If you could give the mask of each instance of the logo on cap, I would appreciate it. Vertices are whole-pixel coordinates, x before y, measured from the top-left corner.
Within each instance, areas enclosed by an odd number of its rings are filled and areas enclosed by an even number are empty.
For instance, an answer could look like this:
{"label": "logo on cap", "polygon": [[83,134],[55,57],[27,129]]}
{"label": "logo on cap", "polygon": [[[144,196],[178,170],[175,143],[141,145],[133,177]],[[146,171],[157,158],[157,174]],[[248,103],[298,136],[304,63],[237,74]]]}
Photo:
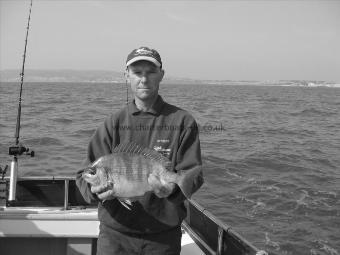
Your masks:
{"label": "logo on cap", "polygon": [[137,49],[134,49],[128,56],[126,62],[126,66],[128,66],[135,62],[143,60],[151,62],[155,65],[159,67],[162,67],[162,63],[161,58],[159,54],[156,50],[148,48],[149,47],[141,47]]}
{"label": "logo on cap", "polygon": [[135,51],[136,53],[136,55],[152,55],[153,52],[149,49],[147,48],[142,48],[144,47],[140,48]]}

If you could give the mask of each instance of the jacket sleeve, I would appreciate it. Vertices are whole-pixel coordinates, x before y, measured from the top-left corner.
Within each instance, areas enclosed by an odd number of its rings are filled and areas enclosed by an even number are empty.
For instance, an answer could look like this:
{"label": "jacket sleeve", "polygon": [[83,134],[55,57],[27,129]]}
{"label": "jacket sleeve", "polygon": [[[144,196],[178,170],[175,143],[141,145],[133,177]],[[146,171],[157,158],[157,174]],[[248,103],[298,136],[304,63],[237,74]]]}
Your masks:
{"label": "jacket sleeve", "polygon": [[[198,127],[196,121],[191,117],[187,124],[185,124],[185,127],[180,137],[179,146],[176,155],[176,160],[175,171],[183,171],[191,169],[197,166],[202,165],[200,144]],[[177,185],[175,190],[168,198],[169,201],[178,204],[182,203],[186,198],[181,191]],[[193,180],[192,193],[196,192],[202,185],[204,181],[202,170],[197,177]]]}
{"label": "jacket sleeve", "polygon": [[[106,119],[102,125],[98,127],[91,139],[88,146],[87,154],[87,158],[83,162],[83,168],[87,167],[90,164],[100,157],[111,153],[112,149],[112,145],[114,144],[113,137],[115,137],[114,121],[111,116]],[[76,184],[80,192],[87,203],[92,203],[99,200],[96,195],[91,192],[90,188],[90,184],[89,184],[83,180],[82,175],[84,169],[82,169],[77,172],[76,177]]]}

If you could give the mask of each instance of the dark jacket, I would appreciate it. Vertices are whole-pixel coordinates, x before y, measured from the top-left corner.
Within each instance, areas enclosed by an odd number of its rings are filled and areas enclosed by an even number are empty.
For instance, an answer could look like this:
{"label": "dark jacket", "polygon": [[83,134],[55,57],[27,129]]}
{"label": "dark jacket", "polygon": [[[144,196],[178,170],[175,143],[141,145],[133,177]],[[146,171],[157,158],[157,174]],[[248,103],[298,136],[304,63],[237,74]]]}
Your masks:
{"label": "dark jacket", "polygon": [[[197,124],[192,116],[187,112],[177,107],[164,102],[159,95],[153,107],[147,112],[142,112],[137,109],[136,105],[132,102],[120,111],[108,117],[105,121],[96,131],[89,144],[87,158],[85,166],[102,156],[111,153],[113,148],[119,144],[133,142],[146,147],[154,149],[168,158],[172,163],[172,167],[173,171],[186,170],[202,164],[201,159],[200,143]],[[131,211],[127,210],[117,199],[109,200],[103,203],[99,203],[98,214],[100,222],[121,232],[134,233],[154,233],[164,231],[179,225],[186,216],[186,210],[183,203],[185,198],[178,186],[173,193],[168,198],[158,198],[153,192],[148,192],[134,203]],[[97,199],[95,195],[91,193],[90,187],[81,177],[82,171],[77,172],[77,185],[86,201],[90,203]],[[193,193],[203,184],[203,178],[202,173],[194,180]]]}

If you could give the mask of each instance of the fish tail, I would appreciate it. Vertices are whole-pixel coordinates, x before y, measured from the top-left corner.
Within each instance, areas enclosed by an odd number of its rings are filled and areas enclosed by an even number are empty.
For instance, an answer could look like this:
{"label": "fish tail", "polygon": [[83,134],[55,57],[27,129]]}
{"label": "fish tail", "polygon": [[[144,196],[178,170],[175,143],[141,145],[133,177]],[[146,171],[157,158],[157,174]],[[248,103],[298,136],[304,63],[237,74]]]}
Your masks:
{"label": "fish tail", "polygon": [[200,165],[191,169],[183,171],[177,176],[176,181],[177,184],[181,190],[185,197],[190,198],[192,195],[194,191],[194,181],[202,172],[202,166]]}

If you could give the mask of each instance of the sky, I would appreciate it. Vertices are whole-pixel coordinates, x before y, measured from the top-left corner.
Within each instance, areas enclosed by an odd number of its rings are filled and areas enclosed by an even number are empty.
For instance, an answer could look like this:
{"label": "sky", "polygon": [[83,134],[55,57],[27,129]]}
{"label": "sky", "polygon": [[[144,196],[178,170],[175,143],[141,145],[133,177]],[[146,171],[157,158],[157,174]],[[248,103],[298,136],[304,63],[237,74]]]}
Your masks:
{"label": "sky", "polygon": [[[124,71],[127,54],[141,46],[148,46],[160,51],[166,75],[185,78],[219,80],[299,80],[340,81],[340,1],[334,0],[329,1],[325,0],[314,1],[302,0],[274,1],[247,1],[243,0],[211,1],[106,1],[76,0],[63,1],[51,0],[33,0],[33,4],[27,50],[25,69],[63,69]],[[26,0],[0,0],[0,70],[21,68],[29,7],[30,2]]]}

